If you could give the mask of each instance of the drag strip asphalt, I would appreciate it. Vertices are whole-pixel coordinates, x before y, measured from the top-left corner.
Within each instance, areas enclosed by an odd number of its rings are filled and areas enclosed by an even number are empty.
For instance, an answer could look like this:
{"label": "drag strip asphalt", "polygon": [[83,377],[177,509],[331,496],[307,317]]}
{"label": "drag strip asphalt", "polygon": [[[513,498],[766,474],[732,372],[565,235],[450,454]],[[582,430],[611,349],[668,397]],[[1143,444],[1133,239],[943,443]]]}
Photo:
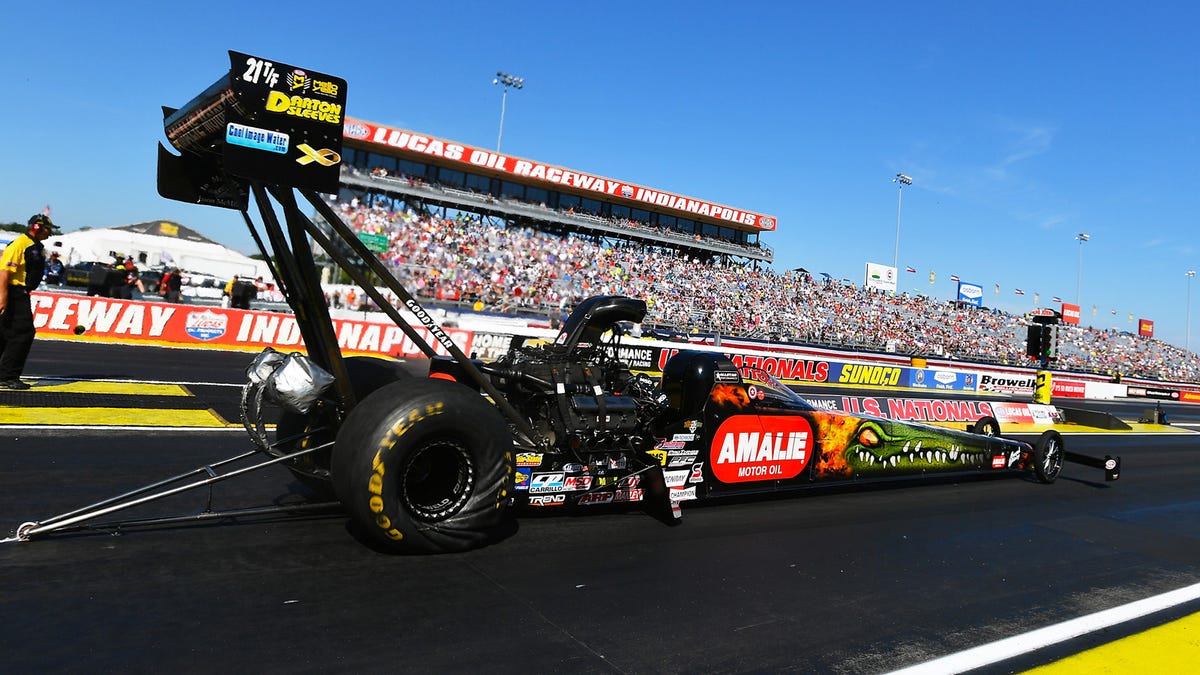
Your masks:
{"label": "drag strip asphalt", "polygon": [[[1098,470],[1069,464],[1053,486],[1012,478],[828,489],[790,497],[684,506],[683,524],[671,528],[638,511],[582,516],[523,516],[514,535],[492,546],[461,555],[402,558],[367,547],[339,512],[252,516],[56,535],[32,541],[0,544],[0,651],[6,672],[279,672],[446,671],[697,672],[793,671],[880,672],[907,667],[1200,583],[1199,436],[1089,435],[1067,440],[1073,450],[1123,455],[1122,480],[1105,484]],[[64,429],[0,427],[0,539],[22,522],[43,519],[251,449],[249,439],[221,428]],[[235,406],[250,354],[38,341],[26,372],[39,386],[87,380],[142,381],[183,386],[189,397],[157,390],[133,409],[171,403],[214,412],[227,424],[239,424]],[[284,468],[273,466],[139,508],[136,518],[305,502],[311,497]],[[983,669],[995,673],[1039,665],[1199,611],[1193,603]]]}

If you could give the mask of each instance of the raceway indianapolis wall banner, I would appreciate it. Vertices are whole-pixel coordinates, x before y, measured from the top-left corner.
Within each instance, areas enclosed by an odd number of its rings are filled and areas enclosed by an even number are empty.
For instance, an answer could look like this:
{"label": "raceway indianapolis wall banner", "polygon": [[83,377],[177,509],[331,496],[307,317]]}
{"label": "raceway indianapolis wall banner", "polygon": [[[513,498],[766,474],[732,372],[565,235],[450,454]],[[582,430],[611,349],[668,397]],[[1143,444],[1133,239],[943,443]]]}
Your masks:
{"label": "raceway indianapolis wall banner", "polygon": [[[41,335],[75,336],[77,325],[89,336],[159,344],[264,348],[268,346],[284,349],[300,349],[304,345],[295,319],[291,314],[230,309],[215,307],[133,301],[48,293],[33,293],[32,300],[35,327]],[[333,323],[340,347],[349,352],[373,353],[401,357],[422,357],[423,353],[396,325],[334,318]],[[452,341],[466,353],[472,352],[474,332],[460,329],[447,329]],[[412,327],[441,353],[446,353],[422,326]]]}

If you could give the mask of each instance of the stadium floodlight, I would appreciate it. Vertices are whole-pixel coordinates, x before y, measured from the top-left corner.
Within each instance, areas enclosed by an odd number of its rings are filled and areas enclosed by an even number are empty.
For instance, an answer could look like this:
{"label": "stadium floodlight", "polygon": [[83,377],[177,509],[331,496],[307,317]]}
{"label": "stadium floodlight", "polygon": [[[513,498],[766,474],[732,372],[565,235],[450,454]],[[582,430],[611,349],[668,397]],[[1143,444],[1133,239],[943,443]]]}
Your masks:
{"label": "stadium floodlight", "polygon": [[510,87],[518,90],[523,88],[524,78],[511,75],[498,70],[495,78],[493,80],[493,84],[503,86],[501,113],[497,146],[497,153],[500,152],[503,130],[507,93]]}
{"label": "stadium floodlight", "polygon": [[898,252],[900,236],[902,190],[905,185],[912,185],[912,178],[902,173],[898,173],[891,181],[898,184],[898,195],[897,218],[895,244],[893,264],[893,269],[898,269]]}
{"label": "stadium floodlight", "polygon": [[1185,349],[1190,350],[1190,305],[1191,283],[1192,279],[1196,274],[1196,270],[1187,270],[1186,275],[1188,280],[1187,291],[1186,323],[1186,328]]}
{"label": "stadium floodlight", "polygon": [[1078,306],[1080,302],[1081,270],[1082,270],[1082,244],[1090,240],[1090,235],[1086,233],[1078,233],[1075,238],[1079,243],[1079,251],[1077,273],[1077,282],[1076,305]]}

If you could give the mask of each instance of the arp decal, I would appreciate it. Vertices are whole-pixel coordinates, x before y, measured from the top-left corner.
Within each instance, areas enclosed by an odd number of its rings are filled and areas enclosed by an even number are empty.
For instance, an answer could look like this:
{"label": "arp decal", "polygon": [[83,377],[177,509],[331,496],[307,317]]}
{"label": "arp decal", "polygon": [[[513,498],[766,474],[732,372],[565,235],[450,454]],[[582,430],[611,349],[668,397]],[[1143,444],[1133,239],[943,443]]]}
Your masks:
{"label": "arp decal", "polygon": [[578,501],[579,506],[609,504],[613,502],[615,497],[615,492],[592,492],[581,495]]}
{"label": "arp decal", "polygon": [[813,436],[809,421],[803,417],[735,415],[725,420],[717,430],[710,451],[711,466],[716,479],[725,483],[791,479],[801,474],[812,456]]}

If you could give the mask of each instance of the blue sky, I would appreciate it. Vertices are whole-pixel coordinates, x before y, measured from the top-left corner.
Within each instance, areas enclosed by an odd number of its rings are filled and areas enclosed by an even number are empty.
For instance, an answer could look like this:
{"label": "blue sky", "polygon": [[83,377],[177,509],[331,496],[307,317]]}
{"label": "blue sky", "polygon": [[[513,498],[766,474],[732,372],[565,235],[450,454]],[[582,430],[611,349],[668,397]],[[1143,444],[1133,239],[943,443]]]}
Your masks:
{"label": "blue sky", "polygon": [[[23,221],[48,203],[65,231],[171,218],[244,252],[255,250],[237,213],[161,199],[155,188],[156,143],[162,138],[161,105],[180,106],[224,72],[229,48],[344,77],[348,82],[348,115],[488,148],[497,140],[501,92],[491,81],[497,69],[525,77],[526,87],[508,96],[503,152],[773,215],[779,230],[762,238],[776,253],[776,270],[798,267],[861,281],[866,261],[891,264],[896,243],[897,171],[914,178],[902,197],[899,256],[903,289],[951,298],[954,275],[985,286],[984,303],[1017,312],[1079,293],[1085,324],[1136,331],[1128,315],[1155,320],[1157,337],[1182,346],[1187,339],[1188,269],[1199,269],[1200,173],[1200,8],[1188,2],[658,3],[575,3],[47,2],[6,8],[7,35],[0,45],[4,105],[0,107],[0,222]],[[1076,233],[1092,236],[1080,251]]]}

